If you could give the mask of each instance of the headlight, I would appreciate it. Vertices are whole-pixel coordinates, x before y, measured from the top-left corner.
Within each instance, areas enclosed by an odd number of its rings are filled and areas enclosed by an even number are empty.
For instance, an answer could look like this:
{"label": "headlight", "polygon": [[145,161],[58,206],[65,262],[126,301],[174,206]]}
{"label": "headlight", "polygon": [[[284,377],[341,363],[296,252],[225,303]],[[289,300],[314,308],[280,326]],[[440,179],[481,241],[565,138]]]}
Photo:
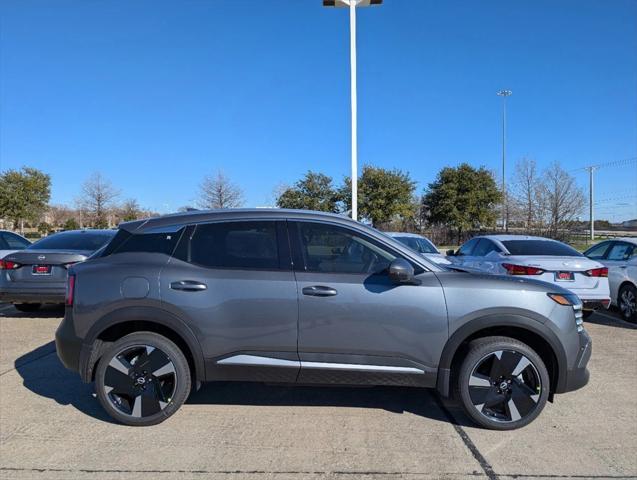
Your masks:
{"label": "headlight", "polygon": [[575,316],[575,321],[577,328],[578,333],[584,330],[583,322],[582,303],[578,296],[574,294],[567,294],[547,293],[548,296],[557,303],[561,305],[567,306],[571,306],[574,310]]}

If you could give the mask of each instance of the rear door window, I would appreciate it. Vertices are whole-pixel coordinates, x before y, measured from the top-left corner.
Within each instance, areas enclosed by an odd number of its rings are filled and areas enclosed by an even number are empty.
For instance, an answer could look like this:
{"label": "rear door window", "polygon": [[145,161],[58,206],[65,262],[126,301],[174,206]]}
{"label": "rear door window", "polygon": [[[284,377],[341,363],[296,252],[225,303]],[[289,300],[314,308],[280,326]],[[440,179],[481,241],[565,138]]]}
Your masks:
{"label": "rear door window", "polygon": [[474,256],[481,256],[479,257],[485,256],[494,251],[498,252],[501,250],[490,240],[482,238],[479,242],[472,254]]}
{"label": "rear door window", "polygon": [[191,237],[188,255],[188,261],[208,268],[230,268],[256,270],[270,270],[279,269],[281,264],[279,250],[276,221],[239,221],[237,222],[223,222],[197,225]]}
{"label": "rear door window", "polygon": [[480,239],[476,238],[470,240],[461,246],[458,251],[456,255],[460,256],[464,256],[471,255],[471,253],[474,248],[477,244]]}

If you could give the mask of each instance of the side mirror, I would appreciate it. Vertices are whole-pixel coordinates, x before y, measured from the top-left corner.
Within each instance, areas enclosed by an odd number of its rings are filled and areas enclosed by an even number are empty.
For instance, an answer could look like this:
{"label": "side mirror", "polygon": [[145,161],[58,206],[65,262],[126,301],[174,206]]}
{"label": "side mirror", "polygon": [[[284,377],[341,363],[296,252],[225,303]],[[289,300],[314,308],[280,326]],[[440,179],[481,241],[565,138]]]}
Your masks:
{"label": "side mirror", "polygon": [[450,249],[446,251],[446,255],[449,256],[455,256],[456,254],[454,250],[452,249]]}
{"label": "side mirror", "polygon": [[398,284],[414,283],[414,269],[412,265],[404,259],[400,258],[396,258],[389,266],[389,277],[393,283]]}

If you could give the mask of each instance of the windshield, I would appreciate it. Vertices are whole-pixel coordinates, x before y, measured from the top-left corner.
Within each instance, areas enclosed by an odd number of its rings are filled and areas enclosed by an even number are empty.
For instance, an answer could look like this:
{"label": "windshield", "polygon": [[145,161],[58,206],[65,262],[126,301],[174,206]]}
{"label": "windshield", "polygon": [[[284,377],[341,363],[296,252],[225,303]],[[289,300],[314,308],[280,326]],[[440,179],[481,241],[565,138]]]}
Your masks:
{"label": "windshield", "polygon": [[437,249],[435,248],[433,244],[424,238],[414,237],[394,237],[399,241],[413,250],[419,253],[425,253],[434,254],[438,253]]}
{"label": "windshield", "polygon": [[105,245],[112,237],[115,231],[110,232],[107,231],[98,233],[79,232],[54,234],[50,236],[46,237],[27,247],[28,250],[42,250],[46,249],[57,250],[81,250],[94,251]]}
{"label": "windshield", "polygon": [[524,255],[547,256],[582,256],[584,255],[571,247],[560,242],[548,240],[507,240],[509,241],[501,241],[511,255]]}

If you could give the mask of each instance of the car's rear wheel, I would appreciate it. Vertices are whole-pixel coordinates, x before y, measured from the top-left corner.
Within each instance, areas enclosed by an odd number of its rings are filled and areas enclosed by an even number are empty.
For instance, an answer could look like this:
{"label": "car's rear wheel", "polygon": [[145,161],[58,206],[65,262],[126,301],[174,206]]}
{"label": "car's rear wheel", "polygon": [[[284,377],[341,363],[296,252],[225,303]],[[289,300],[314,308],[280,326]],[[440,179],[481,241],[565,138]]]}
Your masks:
{"label": "car's rear wheel", "polygon": [[619,307],[622,318],[628,322],[637,323],[637,288],[629,284],[623,286],[619,291],[617,303]]}
{"label": "car's rear wheel", "polygon": [[158,424],[173,414],[185,401],[189,395],[191,384],[191,377],[188,363],[182,351],[171,340],[152,332],[137,332],[123,337],[114,343],[99,360],[95,378],[95,388],[100,403],[110,416],[122,423],[134,426],[146,426]]}
{"label": "car's rear wheel", "polygon": [[17,310],[21,312],[30,313],[38,311],[40,309],[41,305],[40,303],[23,303],[19,304],[14,304],[14,306]]}
{"label": "car's rear wheel", "polygon": [[550,382],[547,370],[540,356],[527,345],[517,340],[506,337],[487,337],[474,340],[470,343],[468,352],[459,369],[458,382],[459,397],[464,408],[469,417],[483,427],[498,430],[511,430],[525,426],[536,418],[545,406],[550,391]]}

